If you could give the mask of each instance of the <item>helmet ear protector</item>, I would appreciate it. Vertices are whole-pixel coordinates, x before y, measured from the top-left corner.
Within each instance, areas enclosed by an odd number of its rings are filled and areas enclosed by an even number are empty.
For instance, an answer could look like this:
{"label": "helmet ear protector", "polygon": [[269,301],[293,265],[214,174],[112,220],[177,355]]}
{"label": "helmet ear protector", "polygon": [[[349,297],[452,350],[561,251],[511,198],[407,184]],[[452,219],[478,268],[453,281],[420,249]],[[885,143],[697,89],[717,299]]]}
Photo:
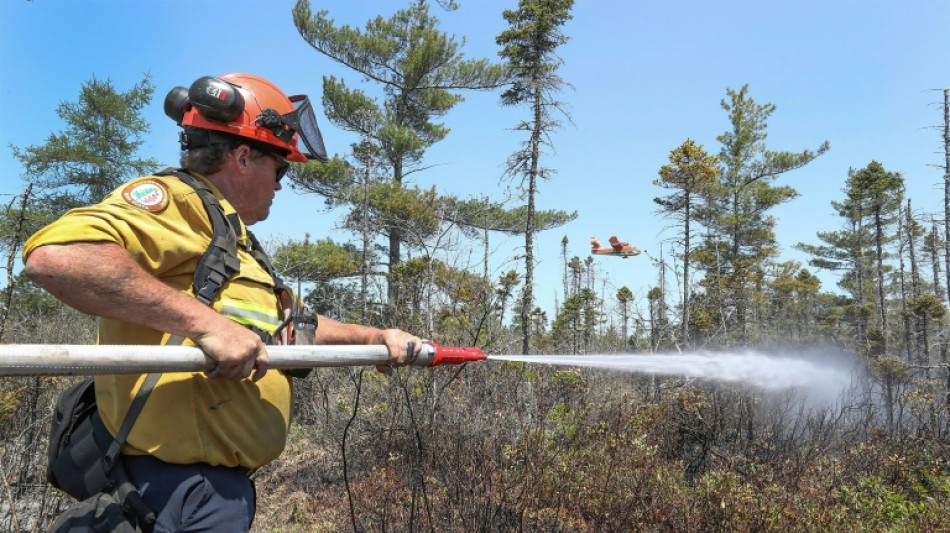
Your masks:
{"label": "helmet ear protector", "polygon": [[244,98],[235,86],[216,78],[205,76],[195,81],[190,88],[176,87],[169,92],[165,99],[164,106],[165,113],[180,125],[188,105],[194,106],[202,116],[210,120],[227,124],[238,118],[244,109]]}
{"label": "helmet ear protector", "polygon": [[[166,96],[164,103],[164,113],[180,125],[192,108],[205,119],[220,126],[211,125],[206,126],[227,133],[230,126],[240,126],[234,134],[240,137],[250,137],[271,145],[253,131],[245,131],[245,126],[253,126],[251,130],[261,129],[277,140],[276,148],[291,152],[290,160],[316,159],[322,162],[328,161],[325,147],[309,99],[304,95],[285,97],[293,107],[292,111],[282,114],[272,108],[262,109],[251,125],[241,124],[239,120],[246,109],[245,98],[239,88],[250,89],[215,77],[206,76],[198,79],[189,88],[175,87]],[[194,128],[185,127],[193,133],[182,137],[183,150],[192,146],[185,140],[190,137],[196,139]],[[301,141],[307,150],[297,151],[295,137]],[[293,157],[294,152],[302,158]],[[249,97],[255,97],[252,91]]]}

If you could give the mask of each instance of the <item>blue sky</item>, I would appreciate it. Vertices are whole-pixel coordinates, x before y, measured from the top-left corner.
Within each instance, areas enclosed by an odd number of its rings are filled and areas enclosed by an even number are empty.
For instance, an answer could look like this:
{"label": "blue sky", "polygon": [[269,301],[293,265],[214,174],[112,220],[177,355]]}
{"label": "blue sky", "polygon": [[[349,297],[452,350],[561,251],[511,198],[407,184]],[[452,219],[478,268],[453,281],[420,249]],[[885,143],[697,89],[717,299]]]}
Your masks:
{"label": "blue sky", "polygon": [[[769,123],[767,145],[773,150],[815,149],[827,139],[832,149],[810,165],[777,180],[798,189],[800,197],[774,211],[783,259],[807,260],[790,246],[799,241],[816,242],[815,232],[840,229],[829,202],[840,198],[849,167],[860,168],[875,160],[904,175],[915,212],[939,214],[942,207],[942,89],[950,85],[950,2],[939,0],[579,0],[564,31],[572,40],[561,49],[563,78],[574,86],[561,94],[573,119],[552,137],[556,147],[543,161],[558,173],[540,186],[539,209],[578,210],[578,220],[538,237],[537,299],[549,311],[561,289],[561,239],[569,237],[569,255],[588,256],[588,238],[616,235],[648,252],[633,259],[597,258],[599,288],[611,300],[617,289],[627,285],[640,300],[657,279],[650,258],[669,251],[670,222],[657,216],[652,199],[665,192],[652,184],[670,151],[690,137],[718,154],[717,137],[730,126],[720,104],[728,89],[748,84],[752,99],[778,106]],[[170,165],[177,161],[177,126],[162,113],[163,96],[175,85],[187,85],[200,76],[241,70],[268,77],[289,93],[306,93],[319,102],[322,75],[332,74],[358,86],[360,79],[313,50],[296,32],[291,19],[292,0],[249,1],[0,0],[0,91],[4,102],[0,120],[0,194],[16,194],[23,190],[22,170],[7,147],[36,145],[64,127],[54,112],[59,101],[74,101],[84,80],[108,78],[123,91],[151,72],[157,93],[145,116],[153,126],[141,153]],[[427,152],[427,170],[412,175],[416,184],[463,196],[488,194],[501,199],[505,183],[499,183],[504,162],[523,137],[509,130],[526,111],[498,106],[498,92],[471,93],[444,118],[452,133]],[[285,189],[279,193],[270,219],[253,227],[260,239],[327,235],[341,242],[356,237],[334,228],[338,213],[324,213],[321,199]],[[500,11],[516,7],[516,0],[462,0],[458,12],[434,10],[445,31],[465,40],[466,57],[498,59],[494,38],[506,27]],[[376,15],[389,16],[409,0],[312,1],[313,10],[327,9],[337,22],[360,26]],[[522,252],[524,239],[495,237],[492,242],[492,264],[496,272],[523,265],[509,259]],[[329,153],[345,154],[354,137],[321,121]],[[481,243],[459,243],[479,260]],[[834,276],[824,276],[825,290],[833,290]]]}

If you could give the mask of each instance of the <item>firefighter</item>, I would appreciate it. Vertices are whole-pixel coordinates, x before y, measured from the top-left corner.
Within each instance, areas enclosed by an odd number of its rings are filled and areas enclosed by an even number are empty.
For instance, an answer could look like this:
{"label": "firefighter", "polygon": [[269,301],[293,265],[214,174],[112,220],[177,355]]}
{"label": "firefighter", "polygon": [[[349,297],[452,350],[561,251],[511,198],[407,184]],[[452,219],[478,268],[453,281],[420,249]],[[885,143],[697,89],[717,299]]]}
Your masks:
{"label": "firefighter", "polygon": [[[284,449],[292,412],[292,385],[290,376],[268,368],[267,337],[286,318],[286,298],[263,253],[246,227],[266,219],[290,162],[326,161],[326,151],[308,98],[289,97],[271,82],[243,72],[199,79],[188,88],[174,88],[165,100],[165,112],[183,127],[181,170],[194,185],[170,172],[138,178],[121,186],[96,205],[74,209],[30,238],[23,251],[26,275],[69,306],[99,317],[98,344],[195,344],[216,362],[214,369],[205,373],[165,373],[158,378],[122,447],[121,462],[146,503],[158,515],[154,531],[249,531],[255,512],[255,492],[248,473],[273,461]],[[317,344],[382,344],[388,348],[390,366],[405,365],[411,345],[418,352],[422,340],[404,331],[341,323],[320,315],[317,321]],[[119,430],[144,375],[108,375],[95,378],[96,398],[101,419],[112,436]],[[223,259],[219,244],[228,239],[209,212],[221,211],[236,242],[236,259]],[[203,201],[198,189],[211,190]]]}

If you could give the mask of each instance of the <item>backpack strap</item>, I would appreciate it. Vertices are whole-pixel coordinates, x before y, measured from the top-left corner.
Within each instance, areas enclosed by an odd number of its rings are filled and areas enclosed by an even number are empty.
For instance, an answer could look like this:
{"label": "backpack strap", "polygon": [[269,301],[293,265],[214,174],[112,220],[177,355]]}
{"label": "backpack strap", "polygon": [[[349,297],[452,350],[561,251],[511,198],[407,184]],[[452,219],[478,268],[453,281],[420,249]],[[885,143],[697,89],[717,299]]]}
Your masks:
{"label": "backpack strap", "polygon": [[264,252],[263,248],[255,236],[249,230],[245,230],[251,244],[250,253],[260,265],[274,280],[274,292],[278,294],[288,289],[273,267],[268,255]]}
{"label": "backpack strap", "polygon": [[133,399],[120,427],[109,446],[105,456],[105,465],[107,472],[114,466],[123,445],[129,434],[136,419],[141,412],[148,397],[161,377],[162,373],[148,373],[146,377]]}
{"label": "backpack strap", "polygon": [[235,228],[241,227],[237,214],[226,215],[223,208],[211,189],[202,181],[181,170],[169,168],[155,174],[159,176],[175,176],[193,188],[199,196],[211,220],[213,231],[210,245],[200,260],[193,279],[195,297],[206,304],[210,305],[223,285],[240,271],[240,263],[237,253],[237,238]]}
{"label": "backpack strap", "polygon": [[[163,373],[149,373],[143,381],[132,401],[128,410],[118,430],[109,445],[104,457],[104,467],[106,472],[110,472],[116,464],[122,446],[126,440],[137,418],[141,412],[147,400]],[[165,344],[170,346],[181,345],[185,339],[180,336],[171,336]],[[101,419],[98,424],[102,424]]]}

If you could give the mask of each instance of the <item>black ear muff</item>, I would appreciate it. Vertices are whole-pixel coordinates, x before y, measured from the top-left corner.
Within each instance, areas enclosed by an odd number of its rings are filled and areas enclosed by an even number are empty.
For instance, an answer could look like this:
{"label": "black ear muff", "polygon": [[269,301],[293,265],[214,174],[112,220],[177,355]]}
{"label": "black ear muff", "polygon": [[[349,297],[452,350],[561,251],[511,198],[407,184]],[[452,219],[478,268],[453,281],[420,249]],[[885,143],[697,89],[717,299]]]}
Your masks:
{"label": "black ear muff", "polygon": [[216,78],[206,76],[195,81],[187,91],[187,99],[205,118],[222,123],[230,123],[240,115],[244,108],[244,98],[235,86]]}
{"label": "black ear muff", "polygon": [[188,103],[188,89],[179,86],[172,89],[165,98],[164,103],[164,110],[165,114],[174,120],[177,124],[181,125],[185,110]]}

